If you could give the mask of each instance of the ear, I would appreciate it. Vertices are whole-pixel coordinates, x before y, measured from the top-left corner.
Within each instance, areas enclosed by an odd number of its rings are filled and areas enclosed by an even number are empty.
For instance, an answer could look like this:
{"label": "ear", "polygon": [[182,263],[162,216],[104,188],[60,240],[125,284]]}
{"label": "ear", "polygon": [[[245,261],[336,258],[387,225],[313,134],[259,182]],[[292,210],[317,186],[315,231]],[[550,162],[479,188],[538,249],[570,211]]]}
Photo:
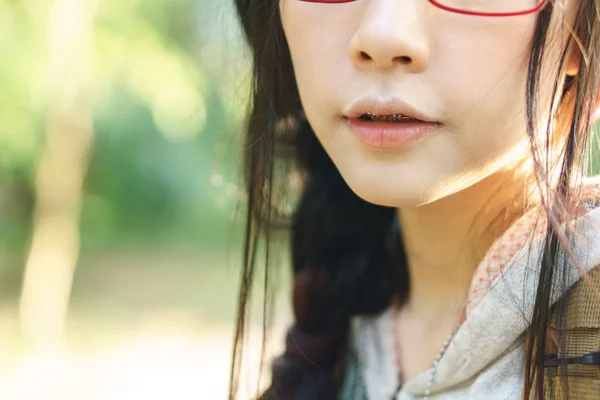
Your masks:
{"label": "ear", "polygon": [[[567,57],[566,76],[576,76],[579,70],[581,59],[581,52],[577,43],[573,40],[571,43]],[[600,121],[600,89],[599,89],[592,115],[592,125]]]}

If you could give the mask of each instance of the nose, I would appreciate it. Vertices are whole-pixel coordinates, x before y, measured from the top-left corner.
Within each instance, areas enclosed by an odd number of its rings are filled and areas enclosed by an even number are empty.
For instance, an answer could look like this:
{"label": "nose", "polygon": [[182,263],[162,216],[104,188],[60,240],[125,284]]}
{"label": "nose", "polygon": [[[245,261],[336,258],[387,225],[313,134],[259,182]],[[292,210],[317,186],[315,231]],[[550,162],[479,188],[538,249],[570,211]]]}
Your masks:
{"label": "nose", "polygon": [[420,0],[374,0],[365,4],[367,8],[357,30],[351,38],[348,47],[348,55],[357,68],[364,69],[373,68],[383,70],[387,70],[399,67],[410,73],[417,73],[426,70],[429,62],[429,45],[424,27],[419,15],[416,3]]}

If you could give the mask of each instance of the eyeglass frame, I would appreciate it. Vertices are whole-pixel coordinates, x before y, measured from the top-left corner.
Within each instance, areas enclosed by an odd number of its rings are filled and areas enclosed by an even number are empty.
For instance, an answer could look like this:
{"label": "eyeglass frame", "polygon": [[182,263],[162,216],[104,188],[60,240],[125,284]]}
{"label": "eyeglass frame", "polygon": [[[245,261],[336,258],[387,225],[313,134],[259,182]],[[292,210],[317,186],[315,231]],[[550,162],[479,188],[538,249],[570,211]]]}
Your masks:
{"label": "eyeglass frame", "polygon": [[[482,12],[465,10],[447,6],[436,0],[427,0],[433,5],[443,10],[455,13],[474,16],[495,17],[505,17],[526,15],[540,11],[548,2],[550,0],[542,0],[533,8],[521,11],[509,12],[500,12],[496,13],[492,12]],[[330,4],[336,4],[353,2],[358,0],[332,0],[328,1],[312,0],[298,0],[298,1],[315,3]]]}

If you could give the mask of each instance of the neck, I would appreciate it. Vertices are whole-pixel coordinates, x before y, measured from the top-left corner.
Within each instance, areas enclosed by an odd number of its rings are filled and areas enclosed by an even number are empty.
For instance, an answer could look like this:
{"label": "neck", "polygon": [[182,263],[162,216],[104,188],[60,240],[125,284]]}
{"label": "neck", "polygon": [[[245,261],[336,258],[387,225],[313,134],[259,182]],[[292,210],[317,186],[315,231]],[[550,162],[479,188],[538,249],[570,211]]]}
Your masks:
{"label": "neck", "polygon": [[419,316],[433,323],[440,318],[458,319],[466,303],[471,280],[475,269],[491,245],[513,221],[523,214],[525,206],[522,201],[524,182],[516,180],[513,173],[500,171],[463,190],[426,205],[415,207],[403,207],[398,210],[410,281],[408,300],[404,306],[406,312]]}

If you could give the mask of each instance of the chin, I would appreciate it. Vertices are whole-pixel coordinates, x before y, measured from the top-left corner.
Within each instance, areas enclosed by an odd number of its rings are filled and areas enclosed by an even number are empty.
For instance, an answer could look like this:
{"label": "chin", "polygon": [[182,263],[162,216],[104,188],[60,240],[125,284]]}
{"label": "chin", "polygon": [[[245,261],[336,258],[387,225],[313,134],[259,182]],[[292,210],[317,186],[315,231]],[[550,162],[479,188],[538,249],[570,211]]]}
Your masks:
{"label": "chin", "polygon": [[431,192],[421,185],[415,185],[415,182],[401,180],[397,181],[386,179],[382,177],[365,179],[358,177],[349,178],[344,177],[351,190],[360,198],[370,203],[382,206],[398,208],[401,207],[416,207],[433,201]]}

